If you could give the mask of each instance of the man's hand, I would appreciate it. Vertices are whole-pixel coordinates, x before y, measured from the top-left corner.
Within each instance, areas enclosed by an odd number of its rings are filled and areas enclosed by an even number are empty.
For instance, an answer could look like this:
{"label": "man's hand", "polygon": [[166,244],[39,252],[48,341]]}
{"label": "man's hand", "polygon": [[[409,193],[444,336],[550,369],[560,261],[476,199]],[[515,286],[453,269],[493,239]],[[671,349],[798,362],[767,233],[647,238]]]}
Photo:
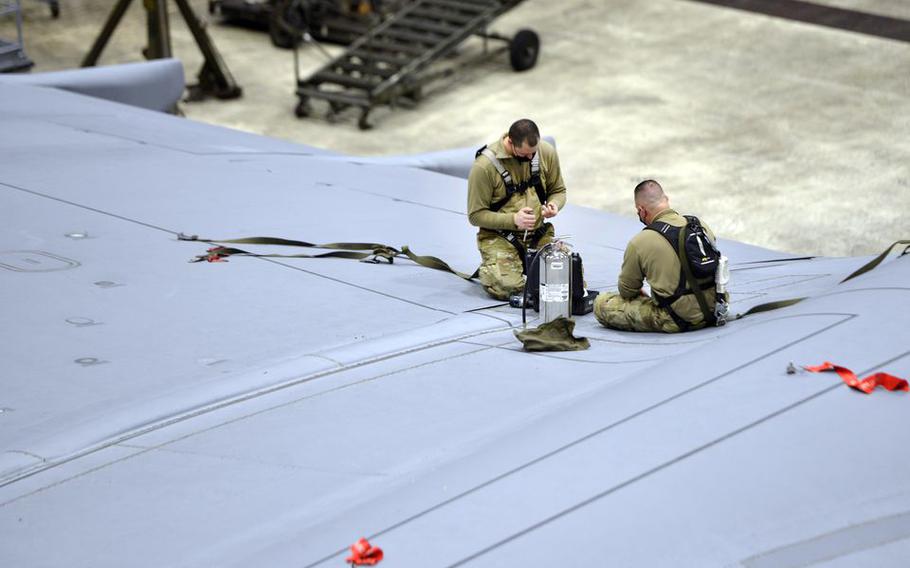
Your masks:
{"label": "man's hand", "polygon": [[536,217],[532,209],[528,207],[524,207],[513,215],[513,221],[518,229],[529,230],[533,229],[536,222]]}
{"label": "man's hand", "polygon": [[542,206],[541,211],[543,218],[551,218],[556,216],[559,212],[559,208],[556,204],[552,202],[548,202]]}

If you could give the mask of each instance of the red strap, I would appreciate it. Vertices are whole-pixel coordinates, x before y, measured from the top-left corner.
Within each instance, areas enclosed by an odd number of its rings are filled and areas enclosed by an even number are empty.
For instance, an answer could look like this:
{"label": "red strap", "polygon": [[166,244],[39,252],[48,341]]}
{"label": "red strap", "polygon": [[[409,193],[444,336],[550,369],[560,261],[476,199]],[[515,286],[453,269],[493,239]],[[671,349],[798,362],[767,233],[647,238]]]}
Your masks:
{"label": "red strap", "polygon": [[866,394],[870,394],[877,386],[881,386],[889,391],[901,390],[904,391],[910,391],[910,386],[907,381],[898,377],[882,372],[872,374],[862,379],[858,379],[855,373],[849,369],[826,361],[822,364],[817,366],[803,366],[807,371],[814,372],[835,371],[847,385]]}
{"label": "red strap", "polygon": [[210,263],[215,262],[228,262],[225,257],[229,255],[226,252],[227,248],[218,246],[219,247],[208,248],[207,253],[198,259],[202,260],[203,259]]}
{"label": "red strap", "polygon": [[380,548],[372,546],[366,538],[361,538],[356,542],[350,546],[351,554],[345,561],[354,565],[375,565],[383,559],[384,554]]}

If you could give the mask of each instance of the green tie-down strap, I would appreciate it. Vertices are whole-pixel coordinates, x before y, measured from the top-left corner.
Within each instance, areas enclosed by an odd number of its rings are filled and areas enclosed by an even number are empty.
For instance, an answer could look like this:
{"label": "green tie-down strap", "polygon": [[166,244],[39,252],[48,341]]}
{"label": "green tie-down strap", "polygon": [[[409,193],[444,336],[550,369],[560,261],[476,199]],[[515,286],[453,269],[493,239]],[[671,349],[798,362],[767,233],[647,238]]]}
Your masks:
{"label": "green tie-down strap", "polygon": [[798,297],[800,298],[795,298],[771,302],[757,305],[745,312],[737,315],[734,319],[738,319],[752,314],[764,312],[791,306],[807,298],[805,297]]}
{"label": "green tie-down strap", "polygon": [[466,280],[471,280],[475,278],[479,275],[479,268],[469,275],[455,270],[445,262],[438,258],[433,256],[422,256],[414,254],[406,244],[402,248],[401,253],[414,262],[422,266],[438,270],[449,272]]}
{"label": "green tie-down strap", "polygon": [[198,255],[188,262],[226,262],[227,257],[234,256],[267,257],[272,258],[344,258],[361,260],[365,262],[378,262],[383,259],[391,263],[394,258],[400,251],[381,248],[374,249],[370,252],[358,252],[346,250],[341,250],[317,254],[259,254],[232,247],[215,246],[207,250],[205,254]]}
{"label": "green tie-down strap", "polygon": [[853,278],[863,274],[875,268],[887,257],[896,246],[901,245],[906,245],[909,247],[900,255],[908,254],[908,250],[910,250],[910,240],[900,240],[895,242],[887,248],[877,257],[868,263],[861,267],[841,281],[841,283],[845,282]]}
{"label": "green tie-down strap", "polygon": [[[884,250],[879,256],[864,265],[849,275],[840,282],[841,284],[870,271],[875,268],[899,245],[904,245],[907,247],[900,255],[910,254],[910,240],[900,240],[895,242]],[[800,297],[761,304],[753,307],[745,313],[737,315],[734,319],[738,319],[748,315],[791,306],[807,298]]]}
{"label": "green tie-down strap", "polygon": [[513,332],[522,343],[526,351],[568,351],[585,350],[590,347],[589,339],[582,337],[575,337],[573,333],[575,325],[574,320],[561,316],[549,322],[542,324],[536,328]]}
{"label": "green tie-down strap", "polygon": [[[470,281],[478,276],[478,270],[470,275],[455,270],[448,264],[437,257],[417,255],[405,244],[401,249],[378,243],[367,243],[345,242],[317,244],[308,242],[272,237],[252,237],[233,239],[205,239],[197,236],[180,233],[177,240],[203,242],[218,245],[207,250],[205,254],[195,256],[190,262],[224,262],[229,256],[243,256],[277,258],[344,258],[376,263],[382,260],[392,263],[396,257],[407,258],[419,265],[433,269],[448,272]],[[268,254],[254,253],[238,248],[221,246],[220,243],[235,244],[249,244],[291,246],[307,248],[328,249],[333,252],[314,254]]]}

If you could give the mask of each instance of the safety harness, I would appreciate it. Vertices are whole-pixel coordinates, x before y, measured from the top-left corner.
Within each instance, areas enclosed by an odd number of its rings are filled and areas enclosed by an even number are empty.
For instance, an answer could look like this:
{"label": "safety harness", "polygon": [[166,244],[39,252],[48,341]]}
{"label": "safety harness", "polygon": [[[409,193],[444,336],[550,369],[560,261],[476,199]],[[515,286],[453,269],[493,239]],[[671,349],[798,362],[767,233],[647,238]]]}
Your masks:
{"label": "safety harness", "polygon": [[[712,326],[716,324],[716,320],[713,309],[709,308],[704,291],[715,288],[715,279],[713,274],[699,279],[694,275],[686,249],[687,232],[692,224],[701,227],[698,217],[686,215],[687,225],[682,227],[677,227],[661,221],[656,221],[647,226],[644,230],[653,230],[664,236],[677,253],[681,266],[679,280],[676,290],[669,296],[661,296],[652,290],[652,295],[660,307],[666,309],[681,331],[687,331],[693,327],[691,323],[684,319],[672,308],[672,304],[682,297],[688,295],[695,295],[706,325]],[[713,247],[712,243],[708,240],[707,245]],[[707,254],[708,250],[702,253]]]}
{"label": "safety harness", "polygon": [[[540,152],[536,152],[530,161],[530,178],[516,185],[511,175],[491,149],[486,145],[475,152],[475,159],[482,155],[490,161],[503,181],[506,192],[506,197],[490,205],[489,209],[495,212],[500,210],[516,193],[522,194],[529,188],[533,187],[541,205],[547,202],[547,196],[540,173]],[[515,248],[523,265],[523,273],[527,274],[528,269],[527,248],[536,248],[540,239],[548,230],[550,223],[544,223],[530,234],[530,239],[519,238],[516,232],[501,230],[494,231]]]}
{"label": "safety harness", "polygon": [[547,197],[540,174],[540,152],[535,153],[530,162],[530,178],[518,184],[515,184],[510,173],[502,164],[495,154],[488,146],[484,146],[477,151],[475,155],[475,159],[483,154],[493,165],[502,179],[506,190],[506,196],[502,199],[490,205],[490,210],[497,211],[501,209],[511,198],[516,193],[522,193],[530,187],[534,188],[539,201],[542,205],[546,203]]}
{"label": "safety harness", "polygon": [[528,274],[530,259],[527,253],[529,249],[537,249],[540,240],[551,226],[551,223],[544,223],[528,235],[528,239],[521,239],[515,232],[507,231],[496,231],[500,236],[513,246],[522,261],[523,269],[523,274]]}

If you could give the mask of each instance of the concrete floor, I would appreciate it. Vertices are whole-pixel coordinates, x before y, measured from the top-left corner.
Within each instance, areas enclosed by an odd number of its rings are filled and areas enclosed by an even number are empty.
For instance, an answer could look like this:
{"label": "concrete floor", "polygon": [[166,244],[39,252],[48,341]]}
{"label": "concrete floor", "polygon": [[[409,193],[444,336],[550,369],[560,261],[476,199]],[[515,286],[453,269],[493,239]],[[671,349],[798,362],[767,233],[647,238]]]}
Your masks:
{"label": "concrete floor", "polygon": [[[634,217],[630,192],[637,181],[651,177],[662,182],[677,210],[700,215],[720,236],[795,253],[840,256],[878,253],[894,240],[910,238],[910,43],[851,33],[683,0],[529,0],[497,21],[494,30],[510,35],[520,28],[534,28],[542,38],[542,55],[534,70],[516,75],[502,56],[436,86],[415,110],[381,110],[374,113],[375,130],[359,131],[353,114],[334,125],[321,118],[296,120],[292,53],[272,47],[266,34],[213,21],[209,31],[245,95],[240,100],[183,104],[187,117],[353,154],[415,153],[464,146],[477,147],[495,138],[516,118],[528,116],[556,138],[571,202]],[[62,0],[62,17],[52,20],[44,3],[24,0],[26,52],[36,63],[35,72],[77,67],[103,23],[112,2],[101,0]],[[140,60],[145,40],[145,17],[137,0],[102,58],[102,64]],[[171,6],[174,53],[185,62],[188,81],[194,79],[202,60],[176,10]],[[910,3],[903,0],[828,0],[825,4],[910,20]],[[301,70],[305,75],[325,62],[319,51],[308,45],[301,52]],[[0,23],[0,38],[14,35],[10,19]],[[461,50],[467,55],[480,49],[480,42],[471,40]],[[191,0],[199,15],[206,15],[206,1]]]}

